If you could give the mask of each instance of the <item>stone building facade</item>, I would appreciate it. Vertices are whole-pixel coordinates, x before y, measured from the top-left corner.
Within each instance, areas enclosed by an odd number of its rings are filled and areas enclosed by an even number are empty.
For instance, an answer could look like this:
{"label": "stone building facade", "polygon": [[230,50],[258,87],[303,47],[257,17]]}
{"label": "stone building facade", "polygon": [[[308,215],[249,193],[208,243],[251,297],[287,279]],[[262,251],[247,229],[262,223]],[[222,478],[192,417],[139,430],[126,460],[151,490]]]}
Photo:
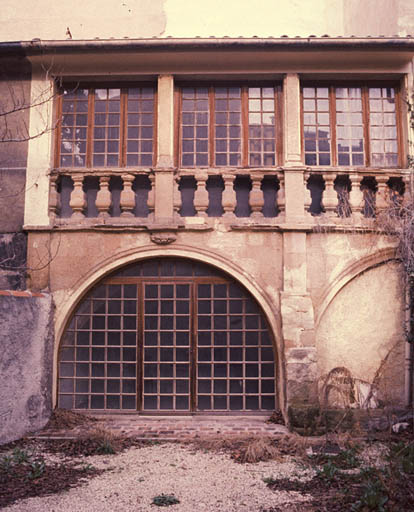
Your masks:
{"label": "stone building facade", "polygon": [[[30,108],[17,111],[16,126],[27,117],[28,141],[5,144],[3,153],[21,151],[23,172],[4,165],[4,182],[16,192],[2,196],[4,244],[12,237],[27,235],[27,275],[10,268],[5,288],[26,289],[52,298],[54,307],[50,312],[55,334],[46,333],[49,385],[34,391],[56,406],[84,411],[153,414],[268,414],[275,408],[294,421],[295,411],[323,406],[334,408],[405,407],[412,401],[412,355],[404,335],[405,301],[401,267],[396,257],[396,240],[380,232],[376,219],[393,202],[410,202],[410,118],[406,100],[412,95],[414,44],[410,37],[387,38],[258,38],[63,40],[0,44],[1,60],[15,70],[30,69],[29,76],[17,76],[18,90],[26,100],[30,88]],[[24,202],[18,191],[19,174],[25,175]],[[1,86],[11,85],[7,75]]]}

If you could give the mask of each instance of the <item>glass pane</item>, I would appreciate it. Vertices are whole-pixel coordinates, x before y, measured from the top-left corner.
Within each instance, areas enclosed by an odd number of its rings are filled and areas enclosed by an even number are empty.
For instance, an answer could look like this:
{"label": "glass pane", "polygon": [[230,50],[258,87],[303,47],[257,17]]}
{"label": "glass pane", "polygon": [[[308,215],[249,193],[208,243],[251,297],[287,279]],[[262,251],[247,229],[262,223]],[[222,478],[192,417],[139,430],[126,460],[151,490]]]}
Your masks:
{"label": "glass pane", "polygon": [[337,139],[338,165],[363,165],[364,161],[364,150],[363,131],[362,110],[361,89],[357,88],[339,88],[339,94],[344,99],[339,99],[338,94],[336,100]]}
{"label": "glass pane", "polygon": [[82,167],[86,166],[86,147],[88,116],[88,89],[79,89],[75,92],[65,89],[61,97],[62,105],[62,120],[60,150],[61,154],[61,160],[60,164],[65,167]]}
{"label": "glass pane", "polygon": [[[274,165],[276,159],[275,148],[276,150],[274,129],[266,131],[262,128],[266,125],[275,125],[275,118],[276,116],[274,99],[265,99],[275,94],[274,88],[249,88],[249,164],[252,166]],[[251,90],[253,95],[251,97]]]}
{"label": "glass pane", "polygon": [[[239,166],[241,162],[241,121],[239,112],[241,111],[241,89],[237,87],[217,87],[215,90],[215,152],[215,164],[218,166]],[[231,140],[233,146],[229,145]]]}
{"label": "glass pane", "polygon": [[393,167],[398,165],[397,126],[395,110],[395,92],[393,88],[369,88],[370,122],[370,136],[371,148],[370,146],[371,165],[378,167]]}
{"label": "glass pane", "polygon": [[328,88],[320,87],[303,87],[304,132],[305,162],[308,165],[330,165],[330,150],[331,146],[329,120],[329,111]]}
{"label": "glass pane", "polygon": [[148,166],[152,164],[153,156],[153,143],[152,143],[154,119],[154,89],[148,88],[131,88],[127,90],[128,98],[134,98],[128,100],[127,105],[127,150],[126,155],[127,165]]}
{"label": "glass pane", "polygon": [[183,88],[182,92],[183,96],[181,118],[181,133],[182,137],[181,148],[181,162],[183,166],[191,167],[195,165],[208,165],[208,137],[209,115],[209,103],[207,97],[205,88]]}

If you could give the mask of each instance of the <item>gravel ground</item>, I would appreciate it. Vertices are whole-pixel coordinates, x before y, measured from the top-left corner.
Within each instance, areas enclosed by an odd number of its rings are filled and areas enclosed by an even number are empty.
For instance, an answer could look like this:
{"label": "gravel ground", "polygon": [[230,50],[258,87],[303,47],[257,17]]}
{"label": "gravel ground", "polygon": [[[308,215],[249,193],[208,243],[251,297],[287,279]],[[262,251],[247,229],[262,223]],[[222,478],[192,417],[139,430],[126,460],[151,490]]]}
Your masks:
{"label": "gravel ground", "polygon": [[116,510],[124,512],[144,512],[158,510],[156,506],[151,504],[154,497],[163,493],[175,495],[181,502],[168,508],[173,512],[218,511],[227,512],[259,512],[276,505],[286,505],[303,502],[307,498],[296,492],[275,492],[268,489],[262,479],[271,476],[280,478],[289,477],[311,478],[313,472],[305,469],[291,460],[284,462],[271,461],[252,464],[236,464],[227,454],[206,453],[187,446],[175,444],[163,444],[140,448],[132,448],[122,453],[115,455],[83,457],[81,462],[109,470],[104,473],[87,481],[81,486],[59,494],[38,498],[31,498],[23,500],[3,509],[7,511],[24,512],[112,512]]}

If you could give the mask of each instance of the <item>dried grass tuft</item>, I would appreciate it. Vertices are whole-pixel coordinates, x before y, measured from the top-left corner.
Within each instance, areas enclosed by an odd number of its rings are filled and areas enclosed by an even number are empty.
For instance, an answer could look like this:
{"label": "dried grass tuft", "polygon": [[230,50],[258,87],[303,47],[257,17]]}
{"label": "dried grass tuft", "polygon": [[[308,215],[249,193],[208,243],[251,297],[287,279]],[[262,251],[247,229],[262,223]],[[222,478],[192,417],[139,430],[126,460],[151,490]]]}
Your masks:
{"label": "dried grass tuft", "polygon": [[240,447],[239,451],[232,454],[232,458],[241,463],[254,463],[262,461],[275,460],[281,461],[282,457],[275,441],[267,437],[261,437],[244,444]]}
{"label": "dried grass tuft", "polygon": [[119,452],[123,449],[124,442],[123,438],[115,435],[111,432],[104,428],[100,427],[94,427],[96,428],[90,429],[79,437],[79,443],[88,443],[92,448],[93,446],[96,453],[107,454],[111,454]]}
{"label": "dried grass tuft", "polygon": [[306,456],[306,440],[295,434],[287,434],[278,438],[274,438],[267,436],[238,436],[210,438],[199,439],[191,442],[194,447],[201,450],[206,451],[229,453],[234,460],[241,463],[253,463],[261,461],[274,460],[281,461],[285,455]]}

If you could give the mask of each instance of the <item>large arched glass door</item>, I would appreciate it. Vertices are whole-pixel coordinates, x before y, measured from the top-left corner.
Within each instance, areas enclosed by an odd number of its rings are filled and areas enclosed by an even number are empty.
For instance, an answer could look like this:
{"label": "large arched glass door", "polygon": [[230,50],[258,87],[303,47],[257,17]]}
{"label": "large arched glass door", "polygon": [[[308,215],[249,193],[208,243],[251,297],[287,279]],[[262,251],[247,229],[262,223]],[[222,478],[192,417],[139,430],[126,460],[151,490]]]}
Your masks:
{"label": "large arched glass door", "polygon": [[78,306],[64,334],[59,355],[59,378],[58,407],[73,409],[113,410],[153,412],[249,411],[271,410],[275,408],[275,365],[272,342],[264,316],[255,301],[245,289],[226,275],[209,266],[187,260],[165,258],[130,265],[106,278],[89,292]]}

